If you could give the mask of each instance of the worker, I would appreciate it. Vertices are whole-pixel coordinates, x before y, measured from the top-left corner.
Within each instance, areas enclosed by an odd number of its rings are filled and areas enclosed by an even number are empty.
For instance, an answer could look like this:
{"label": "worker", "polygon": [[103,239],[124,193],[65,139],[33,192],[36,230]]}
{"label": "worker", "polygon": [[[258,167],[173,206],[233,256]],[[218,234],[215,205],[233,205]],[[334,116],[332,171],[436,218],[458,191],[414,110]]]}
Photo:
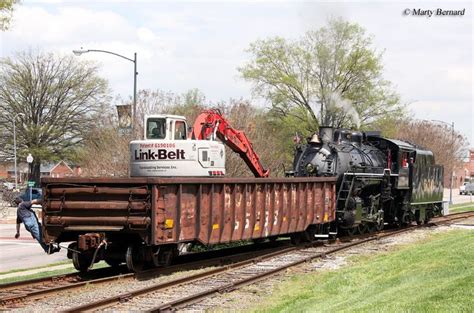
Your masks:
{"label": "worker", "polygon": [[41,204],[41,199],[34,199],[31,201],[23,201],[22,197],[18,197],[14,200],[17,205],[17,221],[15,238],[18,239],[20,236],[20,225],[23,221],[26,230],[30,232],[33,238],[37,240],[45,252],[49,254],[56,252],[60,250],[60,248],[45,244],[42,240],[41,230],[41,226],[35,213],[32,209],[32,204]]}

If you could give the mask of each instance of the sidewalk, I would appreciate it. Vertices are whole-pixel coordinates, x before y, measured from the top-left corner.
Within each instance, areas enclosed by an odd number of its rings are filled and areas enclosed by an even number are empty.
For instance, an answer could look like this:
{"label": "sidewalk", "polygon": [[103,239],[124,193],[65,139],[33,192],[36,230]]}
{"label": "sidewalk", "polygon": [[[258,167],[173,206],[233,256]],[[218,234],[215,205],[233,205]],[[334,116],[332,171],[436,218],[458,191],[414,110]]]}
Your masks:
{"label": "sidewalk", "polygon": [[30,233],[22,225],[20,229],[20,238],[15,240],[14,236],[16,232],[16,216],[13,220],[9,219],[9,223],[0,223],[0,272],[5,272],[20,269],[27,269],[49,265],[50,264],[68,260],[66,249],[62,249],[60,252],[49,255],[46,254],[37,241],[32,238]]}

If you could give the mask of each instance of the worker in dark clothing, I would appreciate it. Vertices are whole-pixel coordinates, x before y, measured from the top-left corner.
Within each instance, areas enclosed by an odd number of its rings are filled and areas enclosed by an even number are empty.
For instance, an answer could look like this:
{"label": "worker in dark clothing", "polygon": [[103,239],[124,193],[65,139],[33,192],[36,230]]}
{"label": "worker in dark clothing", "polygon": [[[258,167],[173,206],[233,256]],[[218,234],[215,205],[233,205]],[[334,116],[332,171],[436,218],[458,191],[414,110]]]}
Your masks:
{"label": "worker in dark clothing", "polygon": [[20,225],[23,221],[26,230],[30,232],[33,238],[37,240],[46,253],[50,254],[51,253],[59,251],[59,247],[55,247],[45,244],[42,240],[41,229],[41,225],[38,221],[38,219],[35,213],[32,209],[32,204],[41,204],[41,202],[38,198],[31,201],[23,201],[21,197],[17,197],[14,202],[18,205],[17,212],[17,221],[15,238],[18,239],[20,236]]}

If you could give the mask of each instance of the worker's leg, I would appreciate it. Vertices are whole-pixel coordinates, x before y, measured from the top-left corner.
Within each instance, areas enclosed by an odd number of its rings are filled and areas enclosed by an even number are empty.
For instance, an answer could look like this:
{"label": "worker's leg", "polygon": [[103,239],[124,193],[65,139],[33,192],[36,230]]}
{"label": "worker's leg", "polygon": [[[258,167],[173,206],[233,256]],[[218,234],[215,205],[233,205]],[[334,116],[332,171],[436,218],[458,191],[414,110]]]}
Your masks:
{"label": "worker's leg", "polygon": [[32,237],[38,241],[45,252],[48,252],[48,245],[47,245],[42,241],[41,230],[35,217],[33,216],[32,216],[28,218],[25,218],[24,223],[26,229],[31,233]]}

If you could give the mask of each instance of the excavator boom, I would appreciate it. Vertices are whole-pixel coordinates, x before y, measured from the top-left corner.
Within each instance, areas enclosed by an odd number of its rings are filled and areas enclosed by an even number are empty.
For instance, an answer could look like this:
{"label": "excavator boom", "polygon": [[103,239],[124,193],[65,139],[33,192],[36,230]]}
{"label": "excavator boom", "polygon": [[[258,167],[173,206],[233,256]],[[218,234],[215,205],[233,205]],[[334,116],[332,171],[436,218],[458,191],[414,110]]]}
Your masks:
{"label": "excavator boom", "polygon": [[218,110],[205,110],[196,119],[192,131],[190,135],[191,139],[206,140],[216,135],[220,140],[231,148],[234,152],[238,153],[251,170],[255,177],[269,177],[269,170],[264,168],[257,153],[254,150],[251,143],[244,132],[234,129],[222,115]]}

